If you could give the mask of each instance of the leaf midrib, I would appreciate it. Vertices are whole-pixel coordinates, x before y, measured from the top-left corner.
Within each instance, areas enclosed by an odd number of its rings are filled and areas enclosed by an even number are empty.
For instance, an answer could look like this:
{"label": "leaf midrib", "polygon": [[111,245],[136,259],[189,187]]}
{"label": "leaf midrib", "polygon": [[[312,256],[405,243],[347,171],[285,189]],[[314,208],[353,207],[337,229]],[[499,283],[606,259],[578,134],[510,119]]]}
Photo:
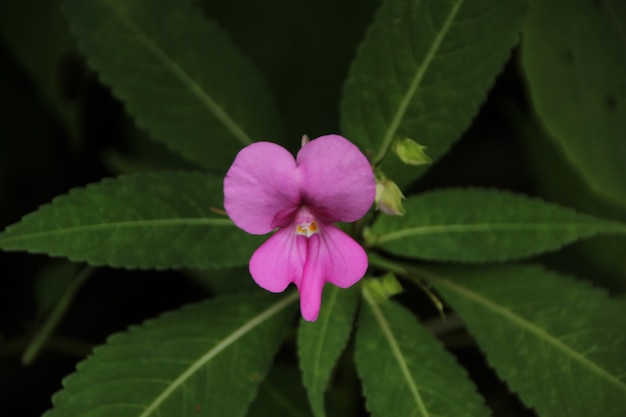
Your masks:
{"label": "leaf midrib", "polygon": [[[161,219],[139,220],[123,221],[74,226],[30,233],[20,234],[16,236],[9,236],[12,232],[10,228],[2,234],[0,234],[0,245],[13,241],[28,240],[28,239],[48,237],[58,235],[64,235],[75,233],[82,233],[106,230],[110,229],[114,231],[121,228],[156,227],[191,226],[197,227],[200,226],[235,226],[233,222],[229,219],[201,218],[179,218],[175,219]],[[9,234],[8,238],[2,235]]]}
{"label": "leaf midrib", "polygon": [[147,33],[130,18],[127,14],[115,7],[111,2],[105,1],[104,3],[108,5],[114,13],[125,24],[129,30],[137,35],[137,39],[161,61],[172,73],[176,77],[177,77],[202,104],[205,108],[219,120],[231,134],[235,138],[245,146],[254,142],[250,137],[211,97],[185,70],[172,59],[157,44],[153,43]]}
{"label": "leaf midrib", "polygon": [[413,379],[403,355],[389,324],[380,308],[368,293],[365,287],[364,297],[381,329],[390,347],[402,374],[407,384],[417,408],[423,417],[427,417],[431,415],[427,410],[422,399],[415,382]]}
{"label": "leaf midrib", "polygon": [[414,77],[412,80],[406,93],[403,97],[391,122],[386,131],[379,151],[374,159],[374,165],[380,164],[387,153],[395,136],[398,128],[403,119],[409,105],[417,92],[422,81],[425,75],[450,28],[464,1],[465,0],[458,0],[452,7],[426,55],[418,67]]}
{"label": "leaf midrib", "polygon": [[514,324],[534,335],[539,339],[552,346],[574,360],[611,383],[626,394],[626,384],[610,373],[561,341],[547,332],[543,329],[522,317],[492,301],[464,287],[458,285],[450,281],[443,277],[430,273],[425,273],[424,276],[431,280],[444,286],[462,296],[474,301],[487,310],[499,315]]}
{"label": "leaf midrib", "polygon": [[270,318],[278,313],[297,299],[299,294],[297,292],[293,292],[268,308],[248,321],[231,333],[213,348],[194,362],[154,399],[138,417],[146,417],[152,415],[165,400],[177,389],[195,373],[215,357],[238,340]]}
{"label": "leaf midrib", "polygon": [[[578,230],[585,229],[600,232],[608,230],[608,228],[605,224],[589,223],[562,223],[558,224],[550,223],[475,223],[471,224],[454,224],[422,226],[404,229],[372,237],[375,243],[379,244],[399,239],[421,235],[435,234],[454,233],[489,232],[515,232],[538,231],[557,231]],[[626,232],[626,228],[615,225],[614,233],[622,233]]]}

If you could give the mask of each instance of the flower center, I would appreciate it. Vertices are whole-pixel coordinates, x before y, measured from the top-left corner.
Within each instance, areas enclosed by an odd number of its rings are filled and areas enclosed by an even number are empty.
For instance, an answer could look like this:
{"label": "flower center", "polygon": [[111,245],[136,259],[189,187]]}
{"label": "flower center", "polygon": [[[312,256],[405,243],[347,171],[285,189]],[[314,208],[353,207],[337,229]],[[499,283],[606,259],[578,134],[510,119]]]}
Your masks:
{"label": "flower center", "polygon": [[296,226],[296,233],[300,235],[302,235],[306,237],[309,237],[318,232],[318,227],[315,221],[309,221],[311,222],[298,223]]}
{"label": "flower center", "polygon": [[305,206],[301,206],[298,210],[293,220],[293,225],[295,225],[295,230],[296,234],[304,236],[308,238],[314,234],[319,232],[320,228],[314,215],[309,208]]}

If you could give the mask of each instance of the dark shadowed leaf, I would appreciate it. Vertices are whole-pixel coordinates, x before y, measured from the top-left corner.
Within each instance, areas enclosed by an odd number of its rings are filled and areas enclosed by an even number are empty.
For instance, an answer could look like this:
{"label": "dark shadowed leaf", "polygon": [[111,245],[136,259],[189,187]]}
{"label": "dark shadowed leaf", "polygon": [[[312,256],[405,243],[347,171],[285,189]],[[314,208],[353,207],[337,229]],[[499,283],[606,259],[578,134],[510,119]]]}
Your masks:
{"label": "dark shadowed leaf", "polygon": [[128,112],[136,118],[138,124],[147,129],[152,137],[162,142],[185,157],[210,169],[225,172],[239,148],[257,139],[276,140],[280,137],[278,117],[269,91],[262,77],[250,60],[243,56],[227,35],[212,22],[205,20],[199,9],[192,8],[189,1],[151,0],[67,0],[64,8],[81,49],[101,78],[126,105]]}

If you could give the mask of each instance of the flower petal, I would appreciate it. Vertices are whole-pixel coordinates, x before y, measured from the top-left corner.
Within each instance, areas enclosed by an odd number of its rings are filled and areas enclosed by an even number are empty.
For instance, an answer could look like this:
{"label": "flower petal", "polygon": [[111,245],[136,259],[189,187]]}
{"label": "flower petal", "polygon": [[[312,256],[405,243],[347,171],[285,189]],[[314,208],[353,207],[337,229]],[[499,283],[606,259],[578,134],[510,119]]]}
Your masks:
{"label": "flower petal", "polygon": [[258,285],[267,290],[273,292],[283,292],[292,281],[299,287],[307,255],[307,237],[294,233],[293,228],[285,228],[279,230],[274,234],[255,251],[250,260],[249,267],[250,272],[253,278]]}
{"label": "flower petal", "polygon": [[299,287],[301,298],[301,312],[304,319],[310,321],[316,321],[321,305],[322,291],[325,282],[329,282],[342,288],[346,288],[358,282],[365,274],[368,264],[367,256],[363,248],[354,240],[338,228],[332,225],[324,225],[320,232],[311,236],[308,241],[308,250],[301,283]]}
{"label": "flower petal", "polygon": [[326,135],[311,141],[300,150],[297,157],[298,168],[301,172],[301,192],[305,202],[308,206],[315,210],[317,215],[323,218],[325,223],[342,222],[351,222],[360,219],[370,208],[374,201],[376,184],[370,163],[358,147],[339,135]]}
{"label": "flower petal", "polygon": [[300,205],[299,174],[294,158],[287,150],[276,144],[268,142],[256,142],[242,149],[238,154],[226,175],[224,182],[224,207],[229,216],[238,227],[251,234],[265,234],[274,229],[273,222],[275,216],[286,210],[296,208]]}

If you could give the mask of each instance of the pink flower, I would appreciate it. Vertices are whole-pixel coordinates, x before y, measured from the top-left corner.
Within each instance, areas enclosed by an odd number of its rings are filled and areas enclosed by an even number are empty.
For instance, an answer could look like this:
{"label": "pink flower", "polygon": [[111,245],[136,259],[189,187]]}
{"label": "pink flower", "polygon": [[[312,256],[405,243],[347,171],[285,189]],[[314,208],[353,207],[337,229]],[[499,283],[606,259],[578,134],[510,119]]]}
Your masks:
{"label": "pink flower", "polygon": [[376,185],[372,169],[368,161],[355,145],[339,135],[327,135],[308,142],[299,151],[296,159],[284,148],[274,143],[260,142],[249,145],[240,151],[224,180],[225,208],[229,216],[238,227],[251,234],[265,234],[277,228],[276,232],[254,252],[249,264],[250,273],[259,286],[271,292],[283,292],[292,281],[301,293],[301,314],[307,321],[316,321],[319,312],[323,287],[326,281],[345,289],[360,280],[366,272],[368,261],[364,248],[332,223],[337,222],[352,222],[362,218],[374,201]]}

